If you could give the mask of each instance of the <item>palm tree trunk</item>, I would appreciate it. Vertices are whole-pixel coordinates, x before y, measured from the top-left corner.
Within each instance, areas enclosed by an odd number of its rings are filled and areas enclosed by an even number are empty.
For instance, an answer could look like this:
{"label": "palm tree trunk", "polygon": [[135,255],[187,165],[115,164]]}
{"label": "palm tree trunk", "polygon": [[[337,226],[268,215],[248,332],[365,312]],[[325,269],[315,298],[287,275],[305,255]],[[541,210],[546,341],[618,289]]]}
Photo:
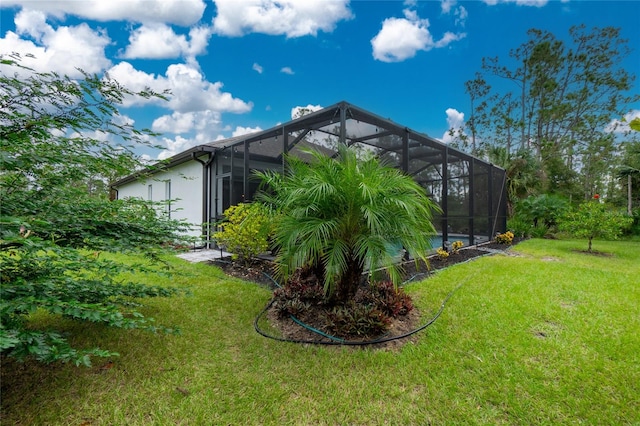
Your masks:
{"label": "palm tree trunk", "polygon": [[352,256],[348,262],[346,271],[341,277],[335,292],[335,302],[340,303],[344,303],[354,298],[359,286],[362,277],[363,267],[362,262]]}
{"label": "palm tree trunk", "polygon": [[630,172],[628,175],[628,213],[631,217],[632,213],[632,176]]}

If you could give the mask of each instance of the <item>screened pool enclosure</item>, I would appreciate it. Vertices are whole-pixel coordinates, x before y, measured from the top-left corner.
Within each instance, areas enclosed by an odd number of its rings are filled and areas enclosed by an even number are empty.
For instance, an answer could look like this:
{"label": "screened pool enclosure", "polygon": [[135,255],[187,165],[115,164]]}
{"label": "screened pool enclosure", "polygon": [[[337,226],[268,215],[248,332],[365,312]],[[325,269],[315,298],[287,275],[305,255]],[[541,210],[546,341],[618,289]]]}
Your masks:
{"label": "screened pool enclosure", "polygon": [[[194,161],[201,165],[202,175],[202,223],[215,223],[229,206],[252,200],[258,188],[258,181],[252,177],[254,171],[270,169],[284,171],[286,154],[305,159],[305,149],[315,149],[329,156],[335,155],[338,144],[343,143],[371,153],[408,174],[423,186],[430,197],[441,206],[443,212],[434,218],[434,224],[444,241],[462,240],[467,246],[490,240],[497,232],[504,232],[506,227],[506,205],[505,170],[450,147],[432,138],[345,102],[341,102],[267,130],[197,146],[170,159],[166,170],[182,163]],[[205,237],[213,230],[204,228]],[[183,197],[178,193],[172,197]]]}

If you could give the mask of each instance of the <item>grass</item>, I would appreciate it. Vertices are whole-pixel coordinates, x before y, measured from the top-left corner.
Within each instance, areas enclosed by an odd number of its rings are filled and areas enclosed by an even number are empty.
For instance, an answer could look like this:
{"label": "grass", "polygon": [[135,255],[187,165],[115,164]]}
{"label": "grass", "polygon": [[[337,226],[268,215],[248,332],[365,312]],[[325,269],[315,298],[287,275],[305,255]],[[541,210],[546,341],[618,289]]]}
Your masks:
{"label": "grass", "polygon": [[463,283],[435,324],[419,334],[418,339],[396,351],[307,346],[276,342],[259,336],[253,329],[253,320],[270,298],[270,291],[252,284],[226,278],[218,269],[202,264],[194,265],[175,259],[176,274],[164,283],[191,288],[193,295],[149,301],[145,312],[164,325],[178,325],[183,333],[176,337],[79,324],[48,316],[36,316],[33,321],[62,327],[75,335],[74,343],[83,347],[101,346],[122,354],[110,364],[97,358],[89,369],[69,365],[4,362],[2,368],[2,424],[91,425],[212,424],[640,424],[640,243],[594,241],[594,250],[612,253],[611,258],[575,252],[586,248],[586,241],[529,240],[511,249],[511,254],[486,257],[438,272],[434,277],[406,287],[427,320],[453,288]]}

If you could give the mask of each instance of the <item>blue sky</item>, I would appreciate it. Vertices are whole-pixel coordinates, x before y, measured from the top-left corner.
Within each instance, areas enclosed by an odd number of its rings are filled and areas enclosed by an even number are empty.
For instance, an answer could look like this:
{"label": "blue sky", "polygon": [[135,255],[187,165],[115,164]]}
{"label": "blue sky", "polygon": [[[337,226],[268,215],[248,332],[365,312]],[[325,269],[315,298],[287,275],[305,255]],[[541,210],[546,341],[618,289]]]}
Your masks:
{"label": "blue sky", "polygon": [[[640,1],[480,0],[475,1],[245,0],[104,0],[67,1],[5,0],[1,1],[0,53],[33,53],[37,58],[28,64],[36,69],[77,76],[76,67],[99,75],[105,72],[135,90],[147,86],[160,91],[168,88],[172,93],[169,102],[157,103],[129,101],[122,112],[126,119],[164,133],[156,142],[164,148],[160,151],[143,151],[149,158],[165,158],[201,143],[274,126],[290,120],[297,107],[320,108],[345,100],[445,142],[448,127],[461,125],[470,112],[463,84],[481,70],[481,58],[496,56],[507,61],[509,51],[526,41],[528,28],[546,29],[566,40],[570,26],[584,24],[588,27],[618,26],[634,50],[622,66],[634,74],[640,74]],[[640,104],[630,105],[628,118],[640,115]],[[639,93],[640,82],[635,82],[634,93]]]}

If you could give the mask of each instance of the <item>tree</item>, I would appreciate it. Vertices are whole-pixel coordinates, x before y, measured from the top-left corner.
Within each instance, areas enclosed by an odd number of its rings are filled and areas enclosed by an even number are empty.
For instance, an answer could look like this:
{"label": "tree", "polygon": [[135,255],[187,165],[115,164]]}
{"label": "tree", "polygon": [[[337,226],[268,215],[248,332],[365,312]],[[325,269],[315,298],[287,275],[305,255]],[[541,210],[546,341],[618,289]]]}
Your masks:
{"label": "tree", "polygon": [[634,205],[640,205],[640,191],[636,190],[635,199],[633,188],[640,188],[640,142],[636,141],[634,142],[628,142],[625,149],[624,156],[622,160],[622,164],[619,168],[617,176],[625,182],[627,187],[627,212],[631,216]]}
{"label": "tree", "polygon": [[567,214],[561,221],[559,226],[560,230],[564,231],[569,233],[577,238],[588,238],[588,252],[592,252],[592,240],[595,238],[615,239],[622,234],[623,230],[630,225],[632,221],[631,217],[627,216],[616,210],[609,208],[605,203],[601,203],[597,200],[584,202],[574,211]]}
{"label": "tree", "polygon": [[[631,103],[640,100],[640,94],[630,94],[635,76],[621,67],[622,60],[629,54],[628,41],[620,37],[620,29],[610,27],[587,29],[583,26],[576,26],[569,29],[570,41],[558,40],[551,32],[535,29],[528,30],[528,41],[510,52],[509,62],[496,57],[483,59],[482,68],[484,73],[465,85],[474,105],[472,133],[480,145],[499,146],[510,156],[513,147],[519,147],[518,152],[529,152],[539,163],[543,186],[538,190],[558,193],[568,198],[589,199],[595,192],[602,193],[615,177],[615,164],[619,151],[610,124],[626,114]],[[497,78],[513,82],[513,89],[499,92],[492,88],[500,86],[491,83]],[[489,91],[469,91],[480,80]]]}
{"label": "tree", "polygon": [[400,280],[399,251],[402,246],[417,260],[425,261],[431,237],[436,232],[431,222],[433,212],[437,207],[414,180],[395,169],[382,164],[375,158],[358,159],[358,152],[340,143],[335,159],[314,151],[307,151],[313,159],[309,164],[290,156],[287,161],[288,169],[284,176],[272,171],[259,174],[266,187],[260,198],[279,211],[279,219],[275,227],[275,241],[278,251],[276,262],[278,276],[286,280],[297,268],[312,267],[322,279],[327,300],[344,303],[354,297],[365,269],[386,268],[393,282],[397,284]]}
{"label": "tree", "polygon": [[136,145],[144,144],[149,131],[136,129],[119,115],[118,106],[128,96],[163,96],[149,91],[134,93],[108,78],[85,74],[79,81],[53,73],[41,73],[22,66],[20,55],[5,55],[0,58],[0,141],[1,146],[0,201],[0,351],[5,355],[20,358],[30,357],[46,362],[61,360],[89,365],[91,355],[108,356],[114,353],[99,349],[77,349],[70,346],[65,336],[54,330],[33,329],[28,316],[38,309],[82,321],[98,322],[117,327],[163,330],[138,311],[139,298],[173,295],[177,290],[142,285],[125,280],[122,273],[138,270],[152,271],[158,268],[124,265],[104,259],[100,251],[144,251],[156,259],[161,246],[175,243],[183,225],[167,220],[154,205],[137,200],[109,201],[108,180],[130,172],[141,165],[133,150]]}
{"label": "tree", "polygon": [[539,163],[529,151],[519,151],[509,154],[506,148],[498,146],[492,146],[487,151],[488,157],[491,162],[505,169],[506,174],[507,194],[507,205],[509,214],[513,216],[514,210],[514,206],[519,200],[529,196],[537,192],[542,184],[543,177],[541,176]]}

